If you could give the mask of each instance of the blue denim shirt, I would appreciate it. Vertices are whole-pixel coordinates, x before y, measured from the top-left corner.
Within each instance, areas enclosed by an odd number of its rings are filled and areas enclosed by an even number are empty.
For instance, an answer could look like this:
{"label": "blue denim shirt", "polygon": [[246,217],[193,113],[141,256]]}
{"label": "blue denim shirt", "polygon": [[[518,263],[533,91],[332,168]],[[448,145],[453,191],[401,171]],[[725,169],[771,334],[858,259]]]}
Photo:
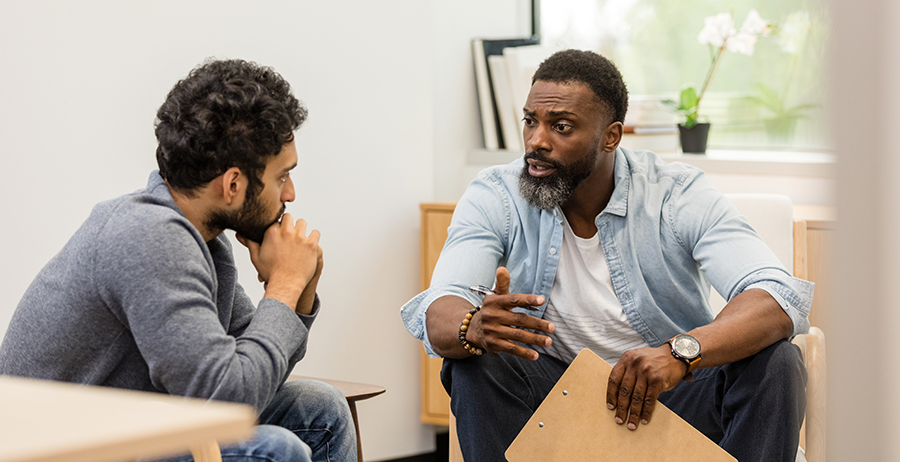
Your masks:
{"label": "blue denim shirt", "polygon": [[[723,194],[711,186],[700,169],[681,163],[667,164],[651,152],[618,148],[615,154],[615,188],[608,204],[595,221],[617,296],[630,323],[651,346],[658,346],[674,336],[713,321],[708,299],[711,285],[728,300],[748,289],[759,288],[771,294],[793,321],[793,335],[809,332],[808,316],[815,284],[793,277]],[[563,231],[561,209],[543,210],[529,205],[518,193],[518,179],[524,163],[521,158],[509,164],[485,169],[473,180],[456,206],[445,244],[435,268],[430,287],[401,307],[401,316],[408,331],[423,342],[427,354],[436,357],[425,328],[425,312],[436,299],[449,295],[462,297],[477,307],[481,300],[466,289],[477,284],[492,286],[497,266],[507,266],[511,276],[510,292],[538,294],[548,299],[556,276]],[[520,311],[542,317],[546,304],[538,312]]]}

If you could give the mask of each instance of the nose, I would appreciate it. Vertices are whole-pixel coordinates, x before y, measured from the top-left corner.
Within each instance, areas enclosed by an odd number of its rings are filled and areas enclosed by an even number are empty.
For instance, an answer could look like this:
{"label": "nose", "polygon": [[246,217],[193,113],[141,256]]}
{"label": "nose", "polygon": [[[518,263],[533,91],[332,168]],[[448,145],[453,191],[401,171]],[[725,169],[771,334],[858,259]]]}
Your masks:
{"label": "nose", "polygon": [[526,140],[526,145],[530,147],[532,151],[550,151],[551,148],[545,125],[541,123],[536,123],[535,126],[531,127],[526,126],[524,132]]}
{"label": "nose", "polygon": [[283,189],[282,190],[282,196],[281,198],[282,202],[293,202],[295,199],[295,190],[293,182],[291,177],[289,176],[286,181]]}

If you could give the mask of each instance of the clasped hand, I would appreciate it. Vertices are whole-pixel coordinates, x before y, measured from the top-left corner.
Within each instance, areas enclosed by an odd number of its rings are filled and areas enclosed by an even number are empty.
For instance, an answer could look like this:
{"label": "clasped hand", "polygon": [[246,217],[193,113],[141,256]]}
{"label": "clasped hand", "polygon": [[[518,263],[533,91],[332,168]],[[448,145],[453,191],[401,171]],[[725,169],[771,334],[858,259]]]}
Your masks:
{"label": "clasped hand", "polygon": [[285,213],[280,222],[276,222],[267,229],[261,245],[238,235],[239,241],[249,249],[251,261],[258,273],[258,279],[266,284],[267,297],[279,299],[290,306],[295,306],[300,295],[311,281],[315,281],[321,272],[323,266],[322,249],[318,244],[320,237],[319,230],[313,230],[307,235],[307,222],[299,218],[295,224],[290,213]]}

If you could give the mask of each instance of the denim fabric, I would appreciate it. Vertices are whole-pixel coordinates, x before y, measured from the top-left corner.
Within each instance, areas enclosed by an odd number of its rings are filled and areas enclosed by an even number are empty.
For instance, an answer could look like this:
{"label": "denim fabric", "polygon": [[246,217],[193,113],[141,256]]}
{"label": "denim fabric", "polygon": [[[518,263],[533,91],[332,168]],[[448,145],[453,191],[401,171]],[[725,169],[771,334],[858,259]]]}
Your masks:
{"label": "denim fabric", "polygon": [[[723,194],[710,185],[702,171],[682,163],[666,164],[652,152],[618,149],[615,153],[615,188],[607,207],[595,220],[617,296],[631,324],[650,346],[658,346],[673,336],[713,321],[708,301],[711,285],[728,300],[749,288],[759,288],[771,293],[794,323],[793,335],[807,332],[814,284],[793,277]],[[445,244],[433,274],[430,287],[401,307],[401,316],[408,331],[423,342],[426,352],[435,357],[425,326],[426,309],[441,296],[452,295],[467,299],[476,307],[481,301],[466,288],[474,284],[492,285],[497,266],[507,266],[511,275],[511,293],[536,293],[549,299],[559,260],[562,237],[562,212],[558,207],[548,211],[529,206],[518,192],[518,179],[524,163],[521,158],[508,165],[485,169],[472,181],[456,207]],[[533,314],[542,317],[546,304]]]}
{"label": "denim fabric", "polygon": [[805,415],[807,374],[799,348],[783,339],[755,355],[725,366],[695,370],[693,382],[682,382],[672,390],[663,393],[659,396],[660,401],[740,461],[795,461],[799,440],[800,429]]}
{"label": "denim fabric", "polygon": [[[278,391],[272,401],[259,417],[260,422],[251,441],[221,448],[223,462],[348,462],[357,460],[356,434],[350,410],[346,400],[340,391],[330,385],[311,380],[299,380],[285,383]],[[166,460],[166,462],[188,462],[194,460],[189,456]]]}
{"label": "denim fabric", "polygon": [[[794,462],[798,446],[800,429],[806,406],[805,388],[806,371],[798,348],[786,341],[779,341],[755,355],[731,364],[694,371],[695,379],[691,382],[682,382],[673,389],[660,395],[661,402],[741,462]],[[548,355],[541,355],[536,362],[503,353],[456,360],[445,358],[441,376],[445,388],[451,397],[451,409],[457,420],[457,431],[464,459],[482,462],[505,461],[504,453],[566,369],[568,364]]]}

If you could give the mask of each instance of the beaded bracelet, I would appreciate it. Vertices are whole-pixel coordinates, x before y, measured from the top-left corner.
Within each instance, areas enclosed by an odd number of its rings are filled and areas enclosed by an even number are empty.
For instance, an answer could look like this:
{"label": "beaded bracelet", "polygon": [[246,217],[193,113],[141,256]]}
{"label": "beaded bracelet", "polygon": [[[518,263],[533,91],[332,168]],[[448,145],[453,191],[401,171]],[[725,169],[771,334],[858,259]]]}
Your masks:
{"label": "beaded bracelet", "polygon": [[463,320],[459,330],[459,341],[463,348],[467,350],[470,354],[477,355],[482,355],[485,351],[469,343],[466,339],[466,333],[471,320],[475,314],[481,309],[481,306],[479,305],[468,312]]}

